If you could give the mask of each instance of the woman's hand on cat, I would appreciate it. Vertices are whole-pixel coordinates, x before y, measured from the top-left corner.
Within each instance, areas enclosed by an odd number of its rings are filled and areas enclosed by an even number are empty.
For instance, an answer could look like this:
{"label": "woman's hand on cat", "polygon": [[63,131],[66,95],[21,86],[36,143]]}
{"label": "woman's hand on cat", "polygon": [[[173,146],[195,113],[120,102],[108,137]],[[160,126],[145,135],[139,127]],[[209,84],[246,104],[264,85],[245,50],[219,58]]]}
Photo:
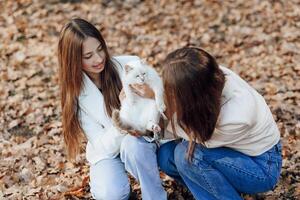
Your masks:
{"label": "woman's hand on cat", "polygon": [[154,99],[155,97],[155,95],[153,91],[149,86],[148,84],[141,84],[143,85],[137,84],[134,84],[130,85],[130,86],[133,91],[134,92],[138,95],[142,97],[147,98]]}
{"label": "woman's hand on cat", "polygon": [[[130,86],[130,87],[133,91],[134,92],[138,95],[144,98],[148,98],[153,99],[155,98],[155,95],[153,91],[149,86],[148,84],[142,84],[144,85],[137,84],[133,84],[131,85]],[[122,101],[126,98],[126,95],[124,89],[122,89],[119,95],[119,100]]]}

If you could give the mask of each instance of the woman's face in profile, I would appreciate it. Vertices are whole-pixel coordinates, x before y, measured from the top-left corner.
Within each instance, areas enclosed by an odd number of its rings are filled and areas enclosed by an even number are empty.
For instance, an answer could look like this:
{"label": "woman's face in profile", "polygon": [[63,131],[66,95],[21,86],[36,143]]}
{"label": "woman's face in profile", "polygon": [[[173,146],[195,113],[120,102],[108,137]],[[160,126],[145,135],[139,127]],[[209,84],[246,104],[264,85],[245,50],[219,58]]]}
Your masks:
{"label": "woman's face in profile", "polygon": [[86,73],[91,74],[98,74],[103,71],[105,64],[105,53],[100,42],[100,41],[95,38],[91,37],[87,37],[83,43],[82,53],[82,57],[83,69]]}

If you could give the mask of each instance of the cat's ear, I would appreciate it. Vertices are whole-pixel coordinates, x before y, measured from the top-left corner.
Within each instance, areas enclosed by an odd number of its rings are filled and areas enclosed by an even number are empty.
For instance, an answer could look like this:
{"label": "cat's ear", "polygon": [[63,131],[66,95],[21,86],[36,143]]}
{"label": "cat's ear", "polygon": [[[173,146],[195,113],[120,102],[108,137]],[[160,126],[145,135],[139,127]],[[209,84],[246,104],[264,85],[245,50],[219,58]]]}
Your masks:
{"label": "cat's ear", "polygon": [[126,64],[125,67],[125,71],[126,73],[130,72],[133,68],[129,65]]}

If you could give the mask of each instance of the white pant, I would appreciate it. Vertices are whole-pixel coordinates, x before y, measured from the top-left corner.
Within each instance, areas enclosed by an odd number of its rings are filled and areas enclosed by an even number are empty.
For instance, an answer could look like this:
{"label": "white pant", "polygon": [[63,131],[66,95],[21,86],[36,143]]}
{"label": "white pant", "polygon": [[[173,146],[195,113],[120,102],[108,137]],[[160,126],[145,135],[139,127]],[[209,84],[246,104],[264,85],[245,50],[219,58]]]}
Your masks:
{"label": "white pant", "polygon": [[92,195],[95,199],[100,200],[127,200],[130,195],[130,186],[129,182],[124,166],[119,157],[113,159],[108,159],[102,160],[93,165],[90,166],[90,186]]}
{"label": "white pant", "polygon": [[122,145],[121,143],[120,157],[112,159],[101,160],[94,165],[90,165],[90,185],[92,194],[95,199],[106,200],[124,200],[129,198],[130,194],[130,185],[125,169],[140,183],[142,194],[142,200],[167,200],[167,194],[161,184],[157,162],[156,153],[157,148],[155,144],[146,142],[142,137],[138,138],[133,136],[127,135],[123,140]]}

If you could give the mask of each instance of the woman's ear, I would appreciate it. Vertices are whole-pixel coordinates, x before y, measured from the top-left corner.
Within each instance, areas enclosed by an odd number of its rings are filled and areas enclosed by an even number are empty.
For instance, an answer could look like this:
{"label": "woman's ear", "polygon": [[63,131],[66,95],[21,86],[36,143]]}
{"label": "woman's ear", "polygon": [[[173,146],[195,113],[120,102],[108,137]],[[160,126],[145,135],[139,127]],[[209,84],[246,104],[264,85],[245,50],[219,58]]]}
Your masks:
{"label": "woman's ear", "polygon": [[125,66],[125,70],[126,74],[132,70],[133,68],[127,64]]}

